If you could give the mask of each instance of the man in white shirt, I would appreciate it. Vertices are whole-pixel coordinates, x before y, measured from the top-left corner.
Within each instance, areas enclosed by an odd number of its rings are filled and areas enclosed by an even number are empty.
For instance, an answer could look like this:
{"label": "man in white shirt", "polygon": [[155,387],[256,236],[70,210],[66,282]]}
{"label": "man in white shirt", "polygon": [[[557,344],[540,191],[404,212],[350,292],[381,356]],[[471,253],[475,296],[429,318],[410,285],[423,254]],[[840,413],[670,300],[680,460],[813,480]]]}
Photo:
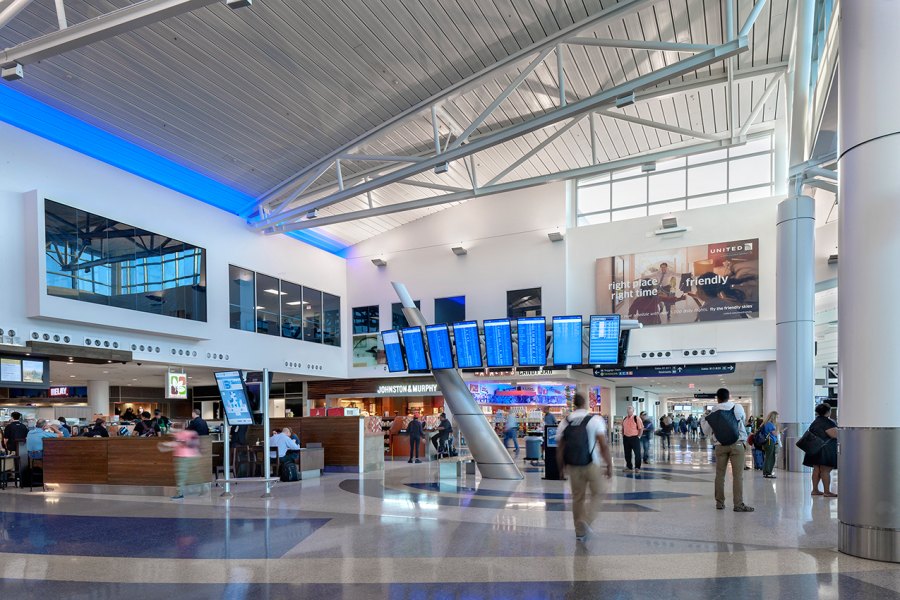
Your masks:
{"label": "man in white shirt", "polygon": [[270,437],[269,444],[269,448],[277,448],[277,455],[282,463],[294,461],[299,457],[300,446],[291,438],[291,432],[290,428],[285,428],[280,432],[275,434]]}
{"label": "man in white shirt", "polygon": [[[714,452],[716,460],[715,492],[716,508],[722,511],[725,507],[725,501],[724,482],[728,464],[732,466],[734,512],[753,512],[754,508],[743,504],[743,476],[747,446],[744,424],[746,420],[745,412],[741,406],[731,401],[729,389],[721,388],[716,393],[718,404],[712,407],[709,415],[702,420],[701,427],[706,435],[710,436],[715,446]],[[724,437],[727,433],[730,437],[737,436],[737,440],[729,445],[725,445],[716,438],[716,430],[710,425],[709,418],[721,411],[733,411],[733,418],[721,419],[728,423],[718,430],[718,434]]]}
{"label": "man in white shirt", "polygon": [[[606,426],[603,417],[587,412],[587,399],[579,393],[574,396],[575,410],[560,423],[556,433],[557,451],[557,460],[561,476],[568,474],[573,498],[573,515],[575,527],[576,540],[584,541],[597,514],[606,491],[606,480],[612,478],[612,461],[606,434]],[[585,507],[586,493],[588,486],[591,492],[591,500],[589,506]],[[564,432],[570,429],[568,437]]]}

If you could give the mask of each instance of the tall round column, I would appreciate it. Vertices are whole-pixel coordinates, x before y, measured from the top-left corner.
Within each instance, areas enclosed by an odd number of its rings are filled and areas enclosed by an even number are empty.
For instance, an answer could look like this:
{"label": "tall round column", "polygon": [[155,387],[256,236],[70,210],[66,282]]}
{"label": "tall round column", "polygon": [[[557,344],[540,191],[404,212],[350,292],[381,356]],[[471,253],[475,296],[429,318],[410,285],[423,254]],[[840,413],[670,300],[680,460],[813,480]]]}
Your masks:
{"label": "tall round column", "polygon": [[805,431],[813,417],[814,403],[814,316],[815,282],[814,268],[815,252],[815,205],[812,198],[805,196],[794,196],[780,203],[778,207],[777,234],[776,311],[776,351],[777,379],[776,406],[785,430],[783,458],[785,470],[802,472],[802,452],[794,445]]}
{"label": "tall round column", "polygon": [[770,412],[777,409],[777,363],[771,362],[766,365],[763,390],[763,411],[766,415]]}
{"label": "tall round column", "polygon": [[900,37],[895,26],[900,19],[900,3],[886,0],[856,0],[841,3],[840,53],[839,210],[839,305],[838,310],[839,376],[839,462],[840,484],[839,513],[840,525],[839,549],[843,552],[870,559],[900,562],[900,406],[896,393],[896,375],[900,361],[900,322],[896,316],[900,291],[900,280],[890,275],[890,267],[900,259],[900,233],[897,216],[900,181],[897,159],[900,154],[900,114],[895,103],[900,94],[900,77],[895,64],[900,52]]}
{"label": "tall round column", "polygon": [[87,389],[88,401],[92,414],[107,415],[111,413],[110,406],[110,386],[108,381],[101,381],[93,380],[87,382]]}

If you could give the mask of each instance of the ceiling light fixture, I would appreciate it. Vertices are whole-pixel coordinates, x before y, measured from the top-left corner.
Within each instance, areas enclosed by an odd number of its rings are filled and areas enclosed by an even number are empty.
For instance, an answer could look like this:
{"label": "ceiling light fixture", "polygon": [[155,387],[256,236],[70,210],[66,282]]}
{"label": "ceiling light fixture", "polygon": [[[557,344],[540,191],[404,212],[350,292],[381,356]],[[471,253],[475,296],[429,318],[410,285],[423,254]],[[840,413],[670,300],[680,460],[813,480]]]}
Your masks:
{"label": "ceiling light fixture", "polygon": [[265,289],[264,292],[269,293],[275,295],[287,295],[287,293],[285,292],[280,292],[280,291],[273,288],[268,288],[270,289]]}
{"label": "ceiling light fixture", "polygon": [[387,261],[382,258],[378,258],[372,259],[371,263],[380,268],[387,266]]}
{"label": "ceiling light fixture", "polygon": [[292,301],[290,302],[286,302],[285,304],[289,306],[295,306],[300,305],[305,303],[302,301]]}
{"label": "ceiling light fixture", "polygon": [[564,237],[564,235],[558,231],[554,231],[547,234],[548,237],[551,242],[558,242],[563,241]]}
{"label": "ceiling light fixture", "polygon": [[458,247],[452,247],[451,249],[454,254],[458,256],[463,256],[467,254],[467,250],[465,247],[461,246],[456,246]]}

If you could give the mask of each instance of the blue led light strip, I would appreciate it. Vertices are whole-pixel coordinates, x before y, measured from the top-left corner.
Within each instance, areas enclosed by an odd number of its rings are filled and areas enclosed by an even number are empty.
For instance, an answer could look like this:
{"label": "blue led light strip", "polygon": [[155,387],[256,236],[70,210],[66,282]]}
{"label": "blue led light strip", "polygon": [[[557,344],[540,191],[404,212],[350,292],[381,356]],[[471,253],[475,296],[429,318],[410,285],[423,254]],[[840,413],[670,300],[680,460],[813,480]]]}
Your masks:
{"label": "blue led light strip", "polygon": [[[138,176],[236,215],[255,199],[251,196],[87,123],[15,90],[8,84],[0,84],[0,120],[21,129]],[[346,249],[345,245],[319,232],[304,230],[286,234],[293,238],[331,253],[338,254]]]}

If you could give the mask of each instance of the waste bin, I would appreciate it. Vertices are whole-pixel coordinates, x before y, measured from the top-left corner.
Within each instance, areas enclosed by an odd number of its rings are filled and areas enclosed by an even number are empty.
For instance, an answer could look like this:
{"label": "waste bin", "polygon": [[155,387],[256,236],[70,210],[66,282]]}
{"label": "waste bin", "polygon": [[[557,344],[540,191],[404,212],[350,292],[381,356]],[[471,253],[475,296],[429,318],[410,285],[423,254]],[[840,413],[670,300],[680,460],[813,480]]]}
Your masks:
{"label": "waste bin", "polygon": [[541,460],[541,446],[543,441],[541,437],[533,437],[525,437],[526,449],[526,455],[524,460],[529,460],[536,461]]}

